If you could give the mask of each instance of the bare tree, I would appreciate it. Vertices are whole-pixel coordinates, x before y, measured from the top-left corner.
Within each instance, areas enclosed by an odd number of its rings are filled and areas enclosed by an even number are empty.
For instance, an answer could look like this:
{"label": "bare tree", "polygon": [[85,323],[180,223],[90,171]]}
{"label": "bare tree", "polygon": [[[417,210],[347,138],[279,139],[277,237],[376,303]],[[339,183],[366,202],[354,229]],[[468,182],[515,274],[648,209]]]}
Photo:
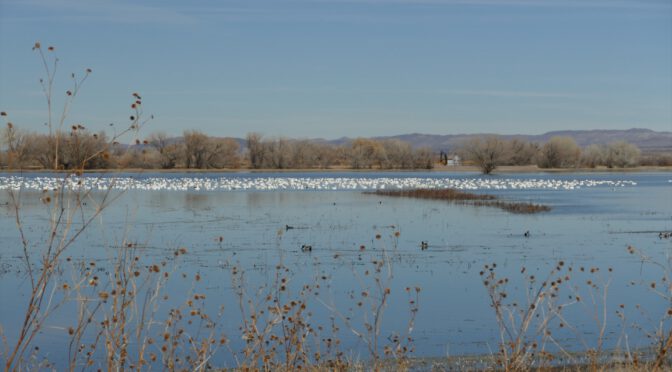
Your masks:
{"label": "bare tree", "polygon": [[465,159],[474,162],[474,164],[480,168],[482,173],[489,174],[499,166],[505,160],[505,153],[504,142],[496,136],[488,136],[484,138],[475,138],[468,141],[462,145],[462,152]]}
{"label": "bare tree", "polygon": [[581,155],[581,150],[574,139],[570,137],[560,136],[551,137],[547,143],[542,146],[537,161],[538,166],[542,168],[565,168],[574,167],[577,165]]}
{"label": "bare tree", "polygon": [[326,169],[335,164],[338,160],[339,155],[337,150],[334,146],[326,144],[315,146],[313,151],[316,153],[315,157],[316,165],[320,168]]}
{"label": "bare tree", "polygon": [[383,145],[379,142],[374,140],[362,138],[357,138],[351,142],[348,156],[352,169],[372,168],[375,164],[381,169],[387,157]]}
{"label": "bare tree", "polygon": [[[28,148],[29,157],[33,163],[47,169],[53,169],[55,158],[54,150],[55,152],[55,146],[53,143],[55,137],[43,134],[37,134],[33,133],[26,136],[26,144]],[[62,155],[58,158],[62,159]]]}
{"label": "bare tree", "polygon": [[205,168],[205,164],[207,149],[207,144],[208,136],[201,132],[196,130],[192,130],[183,132],[185,168]]}
{"label": "bare tree", "polygon": [[539,147],[535,144],[516,138],[509,141],[505,141],[505,153],[506,157],[505,162],[509,165],[526,165],[533,164],[535,157],[539,150]]}
{"label": "bare tree", "polygon": [[202,169],[209,168],[234,167],[238,167],[238,158],[237,153],[239,146],[235,140],[231,139],[221,139],[211,138],[199,131],[192,130],[184,132],[184,152],[185,166],[188,168],[198,168]]}
{"label": "bare tree", "polygon": [[247,150],[249,162],[249,166],[254,169],[262,168],[264,161],[264,147],[262,141],[262,135],[258,133],[248,133],[246,137]]}
{"label": "bare tree", "polygon": [[19,168],[23,167],[28,159],[29,152],[29,148],[26,140],[27,136],[21,131],[16,128],[11,122],[7,122],[6,127],[2,133],[2,142],[6,149],[5,156],[6,164],[8,168]]}
{"label": "bare tree", "polygon": [[266,163],[266,167],[278,169],[292,168],[291,159],[291,154],[293,147],[289,140],[282,138],[277,138],[277,139],[265,142],[264,145],[265,150],[264,151]]}
{"label": "bare tree", "polygon": [[69,136],[62,139],[62,147],[61,166],[66,169],[96,169],[107,168],[109,158],[107,149],[108,145],[106,136],[104,132],[91,134],[81,125],[73,125]]}
{"label": "bare tree", "polygon": [[581,165],[585,167],[594,168],[599,165],[603,165],[605,160],[606,154],[606,150],[604,146],[596,144],[591,144],[583,149],[582,152],[580,161]]}
{"label": "bare tree", "polygon": [[410,144],[399,140],[389,140],[381,142],[385,153],[385,157],[382,164],[384,168],[390,168],[409,169],[414,167],[414,151]]}
{"label": "bare tree", "polygon": [[299,140],[297,141],[292,141],[291,145],[291,164],[292,168],[305,168],[305,169],[318,167],[319,149],[321,145],[307,140]]}
{"label": "bare tree", "polygon": [[181,151],[180,144],[171,141],[165,132],[155,132],[150,135],[148,139],[148,144],[158,151],[160,158],[159,163],[161,168],[166,169],[170,169],[175,168]]}
{"label": "bare tree", "polygon": [[413,168],[420,169],[432,169],[434,166],[434,154],[430,147],[424,147],[416,150],[415,149],[413,162],[414,160]]}
{"label": "bare tree", "polygon": [[634,167],[638,165],[641,152],[637,146],[623,141],[615,142],[608,145],[606,149],[605,164],[608,168],[617,167]]}
{"label": "bare tree", "polygon": [[206,144],[206,151],[204,164],[205,168],[238,168],[240,164],[240,160],[238,154],[239,146],[238,142],[230,138],[209,138]]}

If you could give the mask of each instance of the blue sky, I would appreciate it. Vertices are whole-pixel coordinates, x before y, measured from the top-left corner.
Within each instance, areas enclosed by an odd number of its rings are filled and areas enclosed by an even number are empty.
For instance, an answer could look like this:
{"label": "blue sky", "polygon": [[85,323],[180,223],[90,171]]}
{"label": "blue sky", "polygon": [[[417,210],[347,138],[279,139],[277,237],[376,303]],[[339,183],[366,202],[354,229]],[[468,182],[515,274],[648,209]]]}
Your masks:
{"label": "blue sky", "polygon": [[415,132],[437,134],[478,133],[533,134],[562,129],[625,129],[635,127],[672,131],[672,0],[287,0],[202,1],[0,0],[0,110],[7,111],[16,126],[35,131],[44,130],[46,107],[38,81],[42,71],[38,55],[30,49],[36,41],[55,46],[60,63],[56,84],[57,106],[68,87],[69,73],[94,69],[73,108],[68,123],[81,123],[93,130],[105,129],[112,122],[119,126],[128,122],[132,91],[143,94],[145,113],[156,115],[144,134],[160,130],[176,135],[187,129],[198,129],[216,136],[243,136],[250,131],[301,138],[390,135]]}

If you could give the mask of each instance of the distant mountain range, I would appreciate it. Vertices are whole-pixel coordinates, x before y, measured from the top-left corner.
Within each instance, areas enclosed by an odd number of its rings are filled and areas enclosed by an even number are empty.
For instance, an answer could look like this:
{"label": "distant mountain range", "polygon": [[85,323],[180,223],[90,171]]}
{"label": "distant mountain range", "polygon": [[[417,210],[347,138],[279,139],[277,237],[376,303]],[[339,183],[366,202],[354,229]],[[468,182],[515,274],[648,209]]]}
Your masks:
{"label": "distant mountain range", "polygon": [[[553,131],[538,135],[499,135],[505,139],[519,139],[536,143],[545,143],[553,136],[570,136],[582,147],[592,144],[606,144],[617,141],[625,141],[636,145],[644,152],[655,152],[672,151],[672,132],[659,132],[648,129],[635,128],[626,130],[577,130]],[[393,139],[405,141],[415,147],[429,147],[437,151],[451,151],[458,147],[463,141],[476,137],[489,135],[487,134],[470,134],[438,135],[414,133],[393,136],[373,137],[380,140]],[[323,142],[335,144],[344,144],[352,139],[344,137],[334,140],[327,140]]]}
{"label": "distant mountain range", "polygon": [[[526,135],[522,134],[510,135],[497,135],[505,139],[519,139],[530,142],[543,144],[555,136],[571,136],[582,148],[591,144],[606,144],[617,141],[625,141],[637,145],[644,153],[663,152],[672,152],[672,132],[666,131],[662,132],[639,128],[624,130],[575,130],[553,131],[538,135]],[[436,151],[445,151],[450,152],[459,147],[461,143],[472,138],[491,135],[486,133],[480,134],[462,134],[442,135],[413,133],[392,136],[376,137],[371,137],[372,139],[383,140],[397,139],[409,143],[415,148],[428,147]],[[351,141],[354,137],[344,137],[332,140],[322,139],[308,139],[312,141],[337,145],[342,145]],[[232,138],[239,143],[241,151],[247,146],[244,138]],[[182,137],[169,138],[169,143],[177,143],[183,141]]]}

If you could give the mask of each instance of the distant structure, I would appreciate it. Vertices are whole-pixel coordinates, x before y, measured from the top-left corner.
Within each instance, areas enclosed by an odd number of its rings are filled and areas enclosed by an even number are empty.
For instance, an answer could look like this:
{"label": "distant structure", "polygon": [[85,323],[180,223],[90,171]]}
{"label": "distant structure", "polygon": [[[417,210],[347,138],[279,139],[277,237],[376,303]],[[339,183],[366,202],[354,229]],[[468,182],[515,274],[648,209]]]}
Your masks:
{"label": "distant structure", "polygon": [[446,152],[442,151],[440,153],[440,163],[445,166],[448,162],[448,156]]}
{"label": "distant structure", "polygon": [[461,164],[461,158],[457,155],[452,155],[452,157],[447,157],[447,159],[445,165],[450,166],[460,166]]}
{"label": "distant structure", "polygon": [[442,150],[441,152],[440,150],[440,163],[444,165],[445,166],[457,166],[461,165],[461,160],[459,156],[455,154],[449,156],[447,152]]}

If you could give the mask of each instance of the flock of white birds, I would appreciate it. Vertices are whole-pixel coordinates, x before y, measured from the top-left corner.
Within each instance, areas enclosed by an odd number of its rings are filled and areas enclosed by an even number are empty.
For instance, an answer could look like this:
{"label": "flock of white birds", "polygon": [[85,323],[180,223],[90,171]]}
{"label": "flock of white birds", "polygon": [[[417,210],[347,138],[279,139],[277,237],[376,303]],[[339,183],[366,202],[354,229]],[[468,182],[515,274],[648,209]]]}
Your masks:
{"label": "flock of white birds", "polygon": [[595,187],[622,187],[635,186],[637,182],[625,180],[551,179],[483,178],[378,177],[237,177],[129,177],[125,176],[119,177],[74,176],[60,177],[48,176],[42,177],[4,176],[0,179],[0,190],[50,190],[61,188],[65,182],[68,189],[103,190],[186,191],[252,191],[313,190],[320,191],[402,189],[425,188],[435,189],[450,188],[466,190],[513,190],[517,189],[558,190],[570,190]]}

